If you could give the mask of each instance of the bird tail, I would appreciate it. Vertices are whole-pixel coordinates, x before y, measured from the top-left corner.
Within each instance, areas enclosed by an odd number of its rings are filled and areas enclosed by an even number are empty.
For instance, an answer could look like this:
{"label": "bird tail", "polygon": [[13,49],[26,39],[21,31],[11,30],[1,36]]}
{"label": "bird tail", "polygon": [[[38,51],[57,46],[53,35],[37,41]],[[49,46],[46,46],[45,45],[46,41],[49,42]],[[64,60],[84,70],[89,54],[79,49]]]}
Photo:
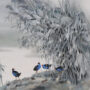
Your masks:
{"label": "bird tail", "polygon": [[49,64],[47,65],[51,67],[52,65],[53,64]]}
{"label": "bird tail", "polygon": [[18,74],[21,75],[21,73]]}

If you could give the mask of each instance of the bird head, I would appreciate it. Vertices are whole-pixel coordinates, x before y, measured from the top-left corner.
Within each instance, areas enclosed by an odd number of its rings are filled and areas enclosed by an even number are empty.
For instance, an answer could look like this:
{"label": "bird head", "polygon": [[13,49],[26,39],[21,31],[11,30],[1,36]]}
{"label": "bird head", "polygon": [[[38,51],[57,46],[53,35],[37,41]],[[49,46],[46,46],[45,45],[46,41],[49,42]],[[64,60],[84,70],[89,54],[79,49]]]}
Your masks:
{"label": "bird head", "polygon": [[12,72],[13,71],[16,69],[12,68]]}
{"label": "bird head", "polygon": [[40,64],[40,62],[37,63]]}

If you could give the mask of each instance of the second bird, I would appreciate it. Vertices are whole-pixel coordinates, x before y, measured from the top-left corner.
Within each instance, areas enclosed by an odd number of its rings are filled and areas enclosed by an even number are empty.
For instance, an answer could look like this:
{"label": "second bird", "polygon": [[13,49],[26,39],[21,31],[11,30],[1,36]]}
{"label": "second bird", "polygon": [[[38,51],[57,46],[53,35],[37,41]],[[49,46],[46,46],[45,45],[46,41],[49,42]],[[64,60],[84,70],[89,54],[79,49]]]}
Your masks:
{"label": "second bird", "polygon": [[43,64],[42,67],[44,69],[49,69],[51,66],[51,64]]}

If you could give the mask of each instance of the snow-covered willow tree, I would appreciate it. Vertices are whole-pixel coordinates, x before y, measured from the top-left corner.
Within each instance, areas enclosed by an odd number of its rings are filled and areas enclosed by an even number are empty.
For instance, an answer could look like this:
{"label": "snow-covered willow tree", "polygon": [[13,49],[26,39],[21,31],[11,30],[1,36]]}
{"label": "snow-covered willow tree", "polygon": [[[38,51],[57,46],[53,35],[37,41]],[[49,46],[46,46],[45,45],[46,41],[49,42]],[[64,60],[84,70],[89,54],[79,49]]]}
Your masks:
{"label": "snow-covered willow tree", "polygon": [[89,23],[82,10],[77,7],[68,0],[63,0],[63,1],[60,5],[60,7],[51,7],[49,3],[45,2],[47,0],[11,0],[11,5],[7,5],[7,8],[9,8],[10,17],[15,23],[16,21],[16,25],[22,35],[20,38],[21,45],[25,47],[29,47],[31,46],[36,47],[39,52],[44,56],[47,58],[51,59],[53,63],[53,65],[61,66],[65,67],[65,72],[63,73],[63,77],[65,77],[67,79],[71,80],[72,83],[77,83],[84,78],[89,74],[90,58],[90,39],[89,41],[90,34],[89,27]]}

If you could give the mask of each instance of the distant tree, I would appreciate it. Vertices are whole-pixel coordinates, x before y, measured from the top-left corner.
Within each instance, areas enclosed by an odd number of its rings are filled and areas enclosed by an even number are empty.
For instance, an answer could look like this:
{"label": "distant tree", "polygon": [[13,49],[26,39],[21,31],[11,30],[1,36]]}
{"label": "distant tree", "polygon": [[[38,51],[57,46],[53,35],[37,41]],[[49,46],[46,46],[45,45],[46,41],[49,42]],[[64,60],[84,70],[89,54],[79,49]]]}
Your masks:
{"label": "distant tree", "polygon": [[21,45],[25,47],[29,47],[31,46],[36,47],[39,52],[42,53],[43,56],[52,60],[53,64],[58,66],[60,65],[65,67],[65,72],[63,73],[63,77],[70,80],[72,83],[76,83],[76,84],[81,80],[85,78],[89,73],[90,65],[90,39],[89,41],[90,33],[90,25],[87,19],[81,9],[80,9],[73,4],[71,4],[69,0],[63,0],[63,1],[60,5],[60,7],[54,7],[50,6],[50,4],[46,2],[43,2],[46,0],[11,0],[12,4],[11,5],[7,5],[7,9],[8,7],[10,11],[9,12],[12,19],[12,20],[16,22],[17,26],[17,27],[22,34],[22,35],[20,38]]}
{"label": "distant tree", "polygon": [[0,65],[0,82],[3,86],[2,75],[3,70],[4,72],[4,67],[1,63]]}

